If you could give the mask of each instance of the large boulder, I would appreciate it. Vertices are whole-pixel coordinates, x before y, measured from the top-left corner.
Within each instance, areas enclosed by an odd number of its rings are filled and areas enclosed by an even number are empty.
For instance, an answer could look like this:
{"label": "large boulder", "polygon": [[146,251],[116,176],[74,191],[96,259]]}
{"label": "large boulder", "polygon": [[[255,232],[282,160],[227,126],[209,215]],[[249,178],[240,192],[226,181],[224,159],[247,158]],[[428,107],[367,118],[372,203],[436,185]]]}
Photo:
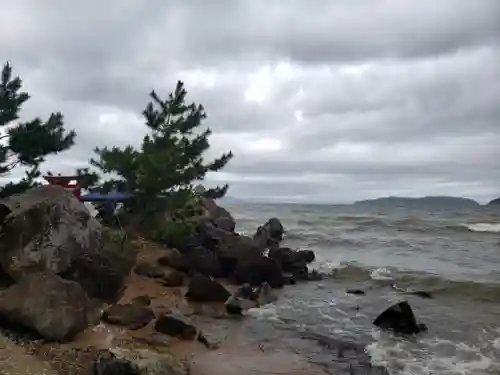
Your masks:
{"label": "large boulder", "polygon": [[188,318],[178,313],[171,313],[160,316],[156,322],[154,327],[156,331],[174,337],[185,340],[192,340],[198,337],[198,331],[196,327],[190,323]]}
{"label": "large boulder", "polygon": [[136,253],[125,237],[121,241],[105,234],[102,238],[101,246],[94,251],[82,252],[65,272],[61,274],[64,278],[78,282],[85,290],[90,297],[100,299],[109,302],[114,302],[119,298],[124,288],[125,280],[130,273],[136,261]]}
{"label": "large boulder", "polygon": [[0,264],[6,273],[16,281],[29,274],[45,271],[60,275],[64,278],[79,282],[90,297],[106,300],[115,300],[123,287],[124,281],[135,262],[135,254],[125,237],[103,231],[101,224],[91,216],[84,204],[62,187],[48,185],[31,189],[25,192],[0,201],[0,233],[2,237],[0,244]]}
{"label": "large boulder", "polygon": [[203,198],[202,201],[203,208],[206,210],[207,216],[211,219],[215,226],[219,228],[230,232],[234,232],[236,223],[235,224],[235,220],[229,212],[224,208],[218,205],[217,204],[214,199],[208,198]]}
{"label": "large boulder", "polygon": [[257,244],[253,239],[247,236],[239,236],[232,234],[220,238],[216,252],[218,256],[223,276],[229,276],[233,274],[237,264],[251,259],[260,258],[262,255],[265,249]]}
{"label": "large boulder", "polygon": [[239,259],[232,275],[233,281],[238,284],[242,284],[247,283],[253,286],[259,286],[266,281],[272,288],[280,288],[284,286],[285,282],[283,271],[280,264],[273,259],[263,255],[258,255],[256,256]]}
{"label": "large boulder", "polygon": [[284,272],[292,273],[298,269],[303,269],[303,267],[315,260],[315,253],[311,250],[300,250],[296,251],[285,247],[270,249],[268,256],[276,260],[282,265]]}
{"label": "large boulder", "polygon": [[217,277],[221,275],[221,269],[218,257],[215,253],[203,247],[199,246],[187,250],[183,253],[174,252],[158,259],[158,263],[163,266],[168,266],[178,271],[189,274],[196,273],[200,273],[205,275]]}
{"label": "large boulder", "polygon": [[0,243],[0,262],[4,271],[17,281],[29,273],[41,271],[50,271],[54,273],[60,273],[66,271],[77,258],[83,253],[95,252],[100,246],[102,228],[99,222],[91,216],[87,208],[70,192],[61,187],[49,185],[33,188],[23,193],[12,196],[0,202],[2,217],[0,218],[2,239]]}
{"label": "large boulder", "polygon": [[411,307],[407,301],[402,301],[389,307],[377,317],[373,323],[376,326],[382,329],[391,330],[396,333],[405,334],[415,334],[427,330],[426,325],[418,323]]}
{"label": "large boulder", "polygon": [[262,246],[273,248],[277,247],[279,243],[283,240],[283,236],[285,232],[285,230],[281,222],[278,218],[272,217],[274,218],[269,219],[265,224],[257,228],[257,230],[253,237],[254,240]]}
{"label": "large boulder", "polygon": [[112,306],[105,311],[102,317],[102,320],[108,323],[115,325],[126,327],[129,329],[134,330],[145,327],[149,322],[155,318],[153,311],[149,308],[137,303],[131,303],[129,304],[117,304]]}
{"label": "large boulder", "polygon": [[198,274],[193,277],[190,281],[188,286],[188,290],[185,296],[191,301],[202,302],[225,302],[230,296],[229,291],[217,281],[207,276]]}
{"label": "large boulder", "polygon": [[95,304],[90,301],[82,287],[76,282],[65,280],[54,274],[45,272],[28,275],[0,294],[0,317],[4,324],[10,324],[14,327],[21,326],[34,330],[46,339],[57,340],[69,338],[83,330],[91,324],[97,323],[100,316],[100,311]]}

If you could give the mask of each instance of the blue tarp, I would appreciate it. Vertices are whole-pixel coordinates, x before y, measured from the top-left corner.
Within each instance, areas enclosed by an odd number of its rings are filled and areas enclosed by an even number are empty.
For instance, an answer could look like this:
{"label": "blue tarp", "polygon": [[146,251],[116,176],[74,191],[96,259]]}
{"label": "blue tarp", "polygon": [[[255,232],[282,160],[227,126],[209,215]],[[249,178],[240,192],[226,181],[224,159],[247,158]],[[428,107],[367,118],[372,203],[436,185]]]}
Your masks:
{"label": "blue tarp", "polygon": [[92,192],[85,195],[81,196],[81,201],[86,202],[115,202],[123,201],[129,199],[133,197],[133,195],[129,193],[125,193],[116,191],[112,191],[104,194],[96,192]]}

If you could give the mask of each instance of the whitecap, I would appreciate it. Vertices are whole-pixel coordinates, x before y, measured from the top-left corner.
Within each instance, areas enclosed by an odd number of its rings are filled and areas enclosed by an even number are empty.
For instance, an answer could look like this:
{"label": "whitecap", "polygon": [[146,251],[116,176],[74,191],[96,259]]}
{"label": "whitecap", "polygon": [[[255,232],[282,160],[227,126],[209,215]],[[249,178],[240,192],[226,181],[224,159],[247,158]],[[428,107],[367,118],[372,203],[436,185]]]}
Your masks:
{"label": "whitecap", "polygon": [[473,232],[483,232],[500,233],[500,223],[475,223],[471,224],[461,224],[468,229]]}

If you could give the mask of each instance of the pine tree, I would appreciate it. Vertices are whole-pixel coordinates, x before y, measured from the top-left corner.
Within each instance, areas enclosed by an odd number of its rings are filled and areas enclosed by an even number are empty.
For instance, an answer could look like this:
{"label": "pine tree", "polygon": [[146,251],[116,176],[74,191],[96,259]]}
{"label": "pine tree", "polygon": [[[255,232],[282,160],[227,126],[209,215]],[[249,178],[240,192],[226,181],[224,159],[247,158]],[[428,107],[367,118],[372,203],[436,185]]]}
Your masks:
{"label": "pine tree", "polygon": [[[149,133],[143,138],[140,149],[129,146],[122,148],[95,148],[98,159],[92,159],[91,164],[100,169],[103,173],[117,175],[118,179],[106,181],[119,183],[125,189],[135,195],[134,206],[136,210],[145,213],[160,211],[185,205],[193,191],[193,183],[204,179],[207,172],[221,170],[233,156],[232,152],[225,153],[218,158],[206,163],[202,155],[209,149],[210,129],[198,130],[206,116],[203,106],[194,103],[186,104],[187,92],[182,82],[178,81],[174,92],[170,94],[167,100],[162,100],[154,90],[150,93],[151,100],[142,113]],[[213,197],[222,197],[229,187],[225,185],[214,189],[209,189],[206,194]]]}
{"label": "pine tree", "polygon": [[12,76],[12,66],[7,62],[2,69],[0,88],[0,126],[2,130],[0,150],[0,176],[4,176],[17,167],[23,167],[27,168],[25,177],[18,183],[10,183],[0,189],[0,198],[23,191],[37,183],[35,181],[40,175],[40,165],[44,162],[47,155],[56,154],[68,149],[73,145],[76,134],[73,130],[68,132],[64,129],[63,117],[61,113],[52,113],[44,123],[39,117],[27,122],[18,122],[20,110],[30,97],[28,93],[22,91],[22,79]]}

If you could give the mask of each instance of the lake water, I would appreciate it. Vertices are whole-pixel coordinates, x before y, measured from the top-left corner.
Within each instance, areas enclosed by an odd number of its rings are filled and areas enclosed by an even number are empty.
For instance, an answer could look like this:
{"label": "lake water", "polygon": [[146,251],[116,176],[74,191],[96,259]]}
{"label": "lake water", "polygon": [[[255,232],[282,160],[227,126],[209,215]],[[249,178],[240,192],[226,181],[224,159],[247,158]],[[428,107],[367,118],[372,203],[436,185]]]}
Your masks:
{"label": "lake water", "polygon": [[[321,282],[312,282],[286,287],[277,304],[251,311],[254,335],[306,357],[312,363],[330,373],[365,374],[367,367],[358,353],[364,350],[373,365],[384,366],[389,374],[454,374],[498,374],[500,370],[500,210],[484,208],[472,210],[440,210],[378,209],[355,206],[285,205],[266,205],[245,204],[226,206],[237,219],[237,231],[251,233],[269,218],[275,216],[281,219],[287,231],[284,245],[295,248],[315,250],[317,261],[310,266],[332,275]],[[414,337],[396,337],[373,326],[372,322],[380,312],[392,304],[407,299],[413,308],[418,320],[429,327],[428,332]],[[393,289],[390,284],[395,284],[398,289],[410,290],[415,289],[432,292],[434,299],[424,299]],[[346,288],[361,288],[367,293],[364,297],[345,294]],[[349,344],[354,354],[349,354]]]}

